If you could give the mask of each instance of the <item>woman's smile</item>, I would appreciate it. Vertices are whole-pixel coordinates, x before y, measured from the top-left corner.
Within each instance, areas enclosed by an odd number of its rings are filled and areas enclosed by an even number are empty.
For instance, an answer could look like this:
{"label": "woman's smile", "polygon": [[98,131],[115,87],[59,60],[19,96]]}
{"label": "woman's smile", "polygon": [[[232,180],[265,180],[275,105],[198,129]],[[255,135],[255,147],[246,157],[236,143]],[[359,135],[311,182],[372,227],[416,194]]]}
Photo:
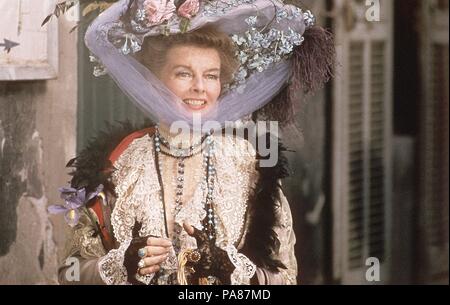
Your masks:
{"label": "woman's smile", "polygon": [[182,100],[184,106],[191,111],[202,111],[216,104],[221,91],[221,81],[220,77],[221,69],[221,63],[220,56],[217,50],[212,48],[205,48],[188,45],[173,46],[168,52],[166,56],[166,62],[158,74],[163,83],[177,96]]}
{"label": "woman's smile", "polygon": [[183,101],[190,109],[195,110],[201,110],[206,107],[207,101],[203,99],[184,99]]}

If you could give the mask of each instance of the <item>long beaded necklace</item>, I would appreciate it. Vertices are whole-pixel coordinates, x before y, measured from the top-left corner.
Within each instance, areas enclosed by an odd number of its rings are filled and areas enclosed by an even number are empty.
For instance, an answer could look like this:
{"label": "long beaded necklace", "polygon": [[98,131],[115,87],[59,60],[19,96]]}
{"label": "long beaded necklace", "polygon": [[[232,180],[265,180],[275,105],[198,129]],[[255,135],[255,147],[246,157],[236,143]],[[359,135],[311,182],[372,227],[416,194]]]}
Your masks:
{"label": "long beaded necklace", "polygon": [[[155,154],[155,162],[157,170],[159,182],[161,186],[160,198],[163,204],[164,212],[164,217],[166,236],[170,236],[167,223],[166,198],[164,198],[164,191],[162,178],[163,174],[163,166],[160,154],[164,154],[173,157],[177,159],[177,169],[175,199],[175,209],[174,214],[176,218],[183,205],[182,201],[184,184],[185,160],[197,154],[203,150],[203,166],[205,170],[205,174],[202,181],[202,190],[206,191],[206,198],[203,203],[208,217],[202,222],[202,229],[208,233],[210,240],[214,240],[216,230],[215,225],[217,220],[214,214],[213,201],[214,182],[215,168],[213,163],[214,149],[214,141],[211,133],[207,133],[199,142],[185,149],[176,148],[170,145],[168,141],[161,136],[158,127],[156,127],[154,138]],[[182,228],[178,223],[174,223],[174,234],[171,236],[175,251],[178,255],[181,247],[180,236]],[[205,141],[206,143],[205,147],[202,146]]]}

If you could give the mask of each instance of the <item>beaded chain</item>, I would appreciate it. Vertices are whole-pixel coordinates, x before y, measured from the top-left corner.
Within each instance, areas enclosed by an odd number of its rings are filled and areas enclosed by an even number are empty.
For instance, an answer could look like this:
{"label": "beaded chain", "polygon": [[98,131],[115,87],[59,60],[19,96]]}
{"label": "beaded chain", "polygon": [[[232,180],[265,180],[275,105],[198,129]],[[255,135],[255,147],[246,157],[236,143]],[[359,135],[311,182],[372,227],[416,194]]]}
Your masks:
{"label": "beaded chain", "polygon": [[[184,176],[185,172],[185,160],[199,153],[203,150],[203,165],[205,174],[202,180],[202,190],[207,191],[204,207],[207,213],[207,217],[201,226],[202,230],[207,232],[210,240],[214,240],[216,230],[215,225],[217,220],[214,214],[213,201],[214,181],[215,169],[213,161],[214,152],[214,141],[211,133],[207,133],[201,140],[188,148],[184,149],[173,147],[160,133],[157,126],[154,137],[155,158],[155,162],[161,189],[160,198],[164,206],[164,215],[166,234],[169,237],[166,212],[166,198],[164,198],[164,193],[162,180],[163,174],[163,166],[160,154],[164,154],[177,159],[177,172],[176,179],[175,204],[174,217],[179,213],[183,205],[182,200],[185,180]],[[176,222],[174,225],[174,233],[172,237],[175,252],[179,253],[181,246],[180,237],[183,227]],[[203,148],[204,141],[206,144]]]}

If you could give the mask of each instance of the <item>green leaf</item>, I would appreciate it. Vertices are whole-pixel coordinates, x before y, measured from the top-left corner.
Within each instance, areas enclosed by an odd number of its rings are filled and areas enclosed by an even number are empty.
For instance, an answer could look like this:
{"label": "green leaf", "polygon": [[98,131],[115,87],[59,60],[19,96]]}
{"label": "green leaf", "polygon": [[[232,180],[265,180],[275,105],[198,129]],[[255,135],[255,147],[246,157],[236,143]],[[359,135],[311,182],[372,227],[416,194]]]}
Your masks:
{"label": "green leaf", "polygon": [[184,18],[181,18],[180,24],[179,26],[181,33],[186,33],[189,28],[190,24],[190,20],[189,19],[182,17]]}
{"label": "green leaf", "polygon": [[75,6],[75,2],[68,2],[70,3],[66,3],[65,8],[65,12],[66,12],[70,9]]}
{"label": "green leaf", "polygon": [[96,1],[94,2],[89,4],[84,8],[82,12],[82,16],[84,16],[88,14],[89,12],[97,10],[97,11],[102,12],[109,8],[112,4],[113,3],[110,3],[102,1]]}
{"label": "green leaf", "polygon": [[55,8],[54,13],[55,16],[59,18],[61,11],[60,7],[58,4]]}
{"label": "green leaf", "polygon": [[168,36],[169,36],[170,32],[170,28],[166,25],[163,29],[163,35]]}
{"label": "green leaf", "polygon": [[79,23],[78,23],[68,32],[71,33],[76,30],[79,26]]}
{"label": "green leaf", "polygon": [[[83,10],[83,17],[89,16],[94,13],[97,15],[108,8],[114,3],[119,0],[105,0],[101,1],[95,0],[66,0],[57,4],[56,3],[53,13],[47,16],[42,23],[41,26],[43,26],[50,21],[51,17],[54,16],[58,18],[79,3],[83,7],[87,5],[89,8]],[[78,24],[69,31],[72,32],[80,25]]]}
{"label": "green leaf", "polygon": [[41,26],[42,27],[47,23],[48,23],[53,15],[54,14],[51,14],[47,16],[42,23]]}

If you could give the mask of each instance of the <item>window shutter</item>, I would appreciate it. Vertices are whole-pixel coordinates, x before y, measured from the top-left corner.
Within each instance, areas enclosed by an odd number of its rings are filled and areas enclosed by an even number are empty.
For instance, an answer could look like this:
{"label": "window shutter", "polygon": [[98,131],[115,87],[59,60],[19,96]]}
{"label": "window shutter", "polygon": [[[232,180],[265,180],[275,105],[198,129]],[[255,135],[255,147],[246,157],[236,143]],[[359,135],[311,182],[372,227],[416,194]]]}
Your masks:
{"label": "window shutter", "polygon": [[448,284],[449,261],[449,186],[449,54],[449,0],[436,1],[428,0],[423,3],[423,15],[425,27],[422,39],[423,43],[422,50],[423,54],[422,60],[424,75],[424,92],[421,113],[421,140],[420,163],[421,190],[419,218],[424,230],[422,240],[424,244],[419,246],[425,248],[425,271],[420,280],[428,282],[440,281],[444,278]]}
{"label": "window shutter", "polygon": [[390,144],[392,133],[391,113],[392,101],[392,48],[393,4],[390,0],[379,1],[381,21],[377,22],[366,21],[366,10],[371,7],[365,5],[365,1],[337,0],[335,4],[336,17],[334,27],[338,49],[338,60],[340,64],[334,84],[333,101],[333,150],[332,164],[333,238],[333,274],[335,281],[345,284],[362,284],[367,283],[365,276],[367,268],[366,260],[371,257],[376,257],[381,262],[380,279],[382,283],[389,281],[389,245],[390,237],[389,222],[391,201],[390,186],[392,181]]}

